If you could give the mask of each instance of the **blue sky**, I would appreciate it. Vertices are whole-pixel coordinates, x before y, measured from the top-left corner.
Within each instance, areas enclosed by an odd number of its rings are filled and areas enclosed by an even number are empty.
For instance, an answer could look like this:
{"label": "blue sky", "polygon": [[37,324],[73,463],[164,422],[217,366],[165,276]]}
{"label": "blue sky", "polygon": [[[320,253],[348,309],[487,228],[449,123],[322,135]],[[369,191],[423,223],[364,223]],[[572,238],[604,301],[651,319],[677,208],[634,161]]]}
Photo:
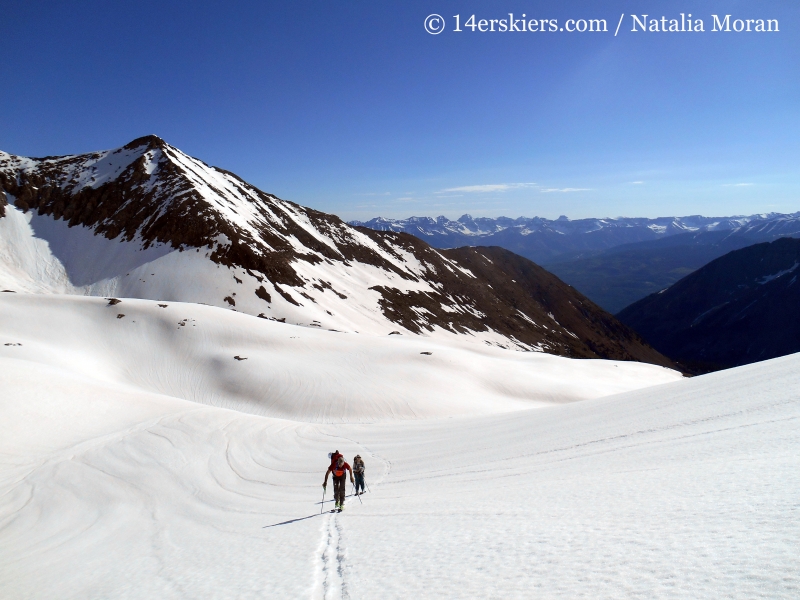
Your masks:
{"label": "blue sky", "polygon": [[[116,147],[152,132],[188,153],[234,172],[268,192],[348,219],[440,215],[579,217],[598,216],[722,215],[800,211],[800,4],[795,2],[701,1],[420,1],[370,2],[339,0],[219,3],[198,2],[28,2],[4,0],[0,108],[0,150],[31,156],[66,154]],[[609,33],[453,33],[453,16],[504,19],[508,12],[540,19],[607,19]],[[679,19],[681,11],[703,19],[706,33],[630,33],[632,13]],[[712,14],[779,20],[780,33],[711,33]],[[422,27],[426,16],[440,13],[447,23],[445,32],[431,36]],[[613,32],[621,13],[626,15],[617,37]]]}

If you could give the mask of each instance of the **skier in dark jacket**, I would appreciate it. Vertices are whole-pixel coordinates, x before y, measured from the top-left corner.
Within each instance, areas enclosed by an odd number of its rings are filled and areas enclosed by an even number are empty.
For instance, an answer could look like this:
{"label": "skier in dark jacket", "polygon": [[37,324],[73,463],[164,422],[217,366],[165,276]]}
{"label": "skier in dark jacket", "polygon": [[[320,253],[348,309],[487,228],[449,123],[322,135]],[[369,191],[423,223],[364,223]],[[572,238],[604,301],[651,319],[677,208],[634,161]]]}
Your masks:
{"label": "skier in dark jacket", "polygon": [[355,494],[358,495],[364,492],[365,480],[365,465],[363,460],[360,455],[356,455],[353,460],[353,471],[355,479]]}
{"label": "skier in dark jacket", "polygon": [[330,466],[326,472],[323,488],[326,488],[329,474],[333,474],[335,509],[340,513],[344,508],[346,480],[346,472],[349,471],[351,484],[355,483],[351,466],[344,461],[344,457],[340,455],[337,459],[335,466]]}

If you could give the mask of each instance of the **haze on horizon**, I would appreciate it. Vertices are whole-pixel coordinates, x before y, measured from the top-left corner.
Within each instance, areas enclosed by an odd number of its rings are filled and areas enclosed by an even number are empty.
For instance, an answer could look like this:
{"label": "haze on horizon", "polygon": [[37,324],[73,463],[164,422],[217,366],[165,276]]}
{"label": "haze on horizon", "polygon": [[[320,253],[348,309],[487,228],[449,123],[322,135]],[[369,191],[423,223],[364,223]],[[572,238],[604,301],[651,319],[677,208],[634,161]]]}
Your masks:
{"label": "haze on horizon", "polygon": [[[6,6],[3,47],[0,150],[28,156],[70,154],[116,147],[153,132],[187,153],[231,171],[272,194],[349,219],[446,215],[571,217],[726,215],[797,211],[800,192],[800,81],[798,77],[800,6],[742,1],[636,3],[573,1],[535,5],[514,0],[504,3],[415,1],[389,4],[241,3],[229,8],[207,2],[123,5],[89,2],[69,6],[30,1]],[[453,14],[491,18],[534,11],[541,18],[605,18],[613,31],[620,14],[634,10],[671,18],[688,11],[710,23],[710,14],[779,19],[780,33],[632,33],[627,19],[618,34],[484,34],[451,32]],[[433,12],[449,20],[448,30],[436,36],[424,32],[423,20]]]}

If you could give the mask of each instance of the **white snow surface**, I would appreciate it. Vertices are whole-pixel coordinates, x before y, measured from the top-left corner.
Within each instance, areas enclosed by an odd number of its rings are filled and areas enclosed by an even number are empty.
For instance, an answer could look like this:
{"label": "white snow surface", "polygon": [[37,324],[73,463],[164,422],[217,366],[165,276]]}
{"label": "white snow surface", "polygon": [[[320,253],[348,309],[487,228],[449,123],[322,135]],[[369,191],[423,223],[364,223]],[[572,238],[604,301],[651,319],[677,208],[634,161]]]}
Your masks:
{"label": "white snow surface", "polygon": [[[386,318],[380,305],[381,294],[370,287],[383,286],[404,291],[434,292],[434,285],[422,279],[408,280],[390,271],[356,261],[346,263],[325,260],[315,265],[302,261],[295,262],[292,267],[307,284],[304,288],[280,287],[295,303],[288,302],[271,281],[249,274],[246,269],[219,265],[209,259],[211,247],[179,251],[167,245],[155,245],[145,248],[141,240],[108,239],[83,226],[69,227],[65,221],[20,210],[12,205],[11,197],[4,217],[0,219],[0,288],[21,292],[125,297],[206,304],[270,318],[294,324],[348,332],[384,335],[396,330],[410,336],[415,334]],[[443,341],[465,339],[507,348],[542,351],[538,348],[526,346],[492,330],[460,334],[435,327],[423,335]],[[361,244],[374,249],[411,275],[420,275],[423,265],[401,247],[394,248],[400,258],[389,255],[369,238],[355,230],[351,230]],[[275,200],[292,212],[291,218],[300,223],[308,222],[306,218],[290,204]],[[263,286],[271,298],[269,303],[254,293]],[[268,218],[271,213],[266,211],[257,218]],[[311,286],[322,283],[323,291]]]}
{"label": "white snow surface", "polygon": [[411,335],[364,336],[289,325],[203,305],[125,299],[113,305],[103,298],[55,295],[2,293],[0,299],[0,343],[18,343],[22,346],[0,346],[0,355],[40,363],[111,384],[260,415],[310,422],[366,422],[495,413],[587,399],[681,379],[677,372],[646,363],[567,359],[542,353],[519,353],[470,343],[438,342]]}
{"label": "white snow surface", "polygon": [[[294,327],[211,307],[125,299],[112,307],[100,298],[0,293],[0,589],[4,598],[786,598],[800,596],[798,493],[800,489],[800,354],[690,379],[650,365],[569,359],[398,336],[371,337]],[[364,456],[370,492],[360,500],[350,497],[342,514],[321,513],[322,478],[333,449]]]}
{"label": "white snow surface", "polygon": [[118,280],[126,278],[126,274],[173,252],[173,248],[163,245],[154,245],[144,250],[141,241],[110,240],[83,226],[69,227],[65,221],[39,215],[34,211],[23,212],[9,204],[6,208],[6,216],[0,219],[0,288],[45,293],[89,293],[98,288],[116,289],[119,285]]}
{"label": "white snow surface", "polygon": [[[0,288],[26,292],[92,295],[113,295],[172,301],[198,302],[257,315],[261,314],[295,324],[382,335],[394,330],[412,333],[386,319],[379,304],[382,294],[369,288],[376,285],[405,291],[435,292],[435,285],[423,279],[429,268],[402,247],[387,243],[395,254],[387,251],[366,235],[345,224],[323,231],[317,228],[303,208],[270,195],[268,203],[256,189],[228,173],[208,165],[167,144],[156,150],[144,144],[132,149],[126,148],[43,160],[14,156],[0,151],[0,163],[13,170],[35,171],[38,166],[54,163],[64,172],[58,183],[73,194],[85,187],[97,187],[118,177],[133,162],[144,155],[148,178],[138,185],[146,192],[158,188],[164,199],[150,221],[169,210],[180,196],[158,177],[158,167],[168,163],[182,174],[195,192],[225,221],[250,238],[255,251],[266,252],[273,250],[259,232],[267,228],[299,253],[321,260],[317,266],[299,259],[291,265],[306,285],[296,288],[284,286],[280,289],[295,301],[287,301],[270,281],[248,274],[245,269],[223,267],[208,259],[215,245],[230,245],[230,240],[217,239],[210,247],[180,251],[164,244],[146,248],[141,238],[109,240],[82,226],[69,227],[65,221],[20,210],[13,205],[15,199],[7,194],[6,216],[0,219]],[[333,241],[369,248],[411,278],[406,280],[393,272],[356,261],[332,261],[291,234],[282,233],[282,226],[290,221],[307,234],[341,256]],[[475,340],[513,347],[508,338],[492,331],[474,333]],[[442,338],[465,337],[439,328],[425,334]],[[268,301],[255,296],[255,290],[263,286],[272,300]]]}

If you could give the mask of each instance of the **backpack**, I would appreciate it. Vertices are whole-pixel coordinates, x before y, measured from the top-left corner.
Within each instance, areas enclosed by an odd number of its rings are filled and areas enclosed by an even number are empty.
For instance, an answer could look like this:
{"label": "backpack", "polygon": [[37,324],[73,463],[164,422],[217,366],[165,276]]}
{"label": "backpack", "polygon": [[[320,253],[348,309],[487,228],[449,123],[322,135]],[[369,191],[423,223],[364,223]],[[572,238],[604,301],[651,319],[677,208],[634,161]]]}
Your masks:
{"label": "backpack", "polygon": [[335,478],[340,478],[344,477],[349,466],[345,461],[339,469],[338,465],[330,467],[331,472]]}

